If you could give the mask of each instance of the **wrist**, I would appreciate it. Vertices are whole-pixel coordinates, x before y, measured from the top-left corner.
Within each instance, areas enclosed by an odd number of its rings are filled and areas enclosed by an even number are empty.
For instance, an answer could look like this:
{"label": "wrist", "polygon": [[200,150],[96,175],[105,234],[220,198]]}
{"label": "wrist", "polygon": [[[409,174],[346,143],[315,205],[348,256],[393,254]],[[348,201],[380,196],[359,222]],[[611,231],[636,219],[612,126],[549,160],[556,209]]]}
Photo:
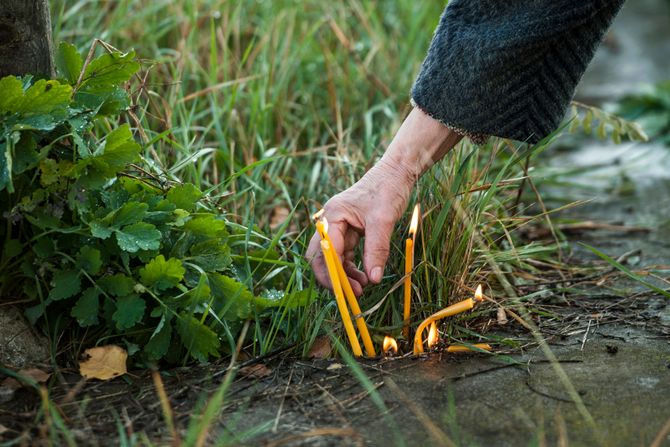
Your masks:
{"label": "wrist", "polygon": [[461,140],[462,136],[425,113],[416,106],[407,117],[396,134],[380,162],[387,165],[403,178],[408,178],[413,183],[436,162],[443,158],[445,154]]}

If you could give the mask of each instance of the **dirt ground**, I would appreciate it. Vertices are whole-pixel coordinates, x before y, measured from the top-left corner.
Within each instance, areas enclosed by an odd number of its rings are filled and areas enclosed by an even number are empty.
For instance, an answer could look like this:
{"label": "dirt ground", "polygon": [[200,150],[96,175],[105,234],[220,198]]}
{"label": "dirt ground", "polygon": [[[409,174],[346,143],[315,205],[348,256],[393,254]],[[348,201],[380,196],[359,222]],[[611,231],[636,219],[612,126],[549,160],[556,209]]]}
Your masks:
{"label": "dirt ground", "polygon": [[[556,316],[542,319],[540,329],[560,367],[561,373],[524,326],[511,322],[487,334],[496,339],[496,355],[432,353],[418,359],[410,356],[360,361],[354,369],[341,360],[309,360],[290,358],[282,351],[241,363],[247,373],[236,375],[207,443],[223,439],[235,445],[487,445],[506,446],[529,445],[670,445],[670,307],[667,300],[624,280],[605,265],[597,273],[580,278],[544,280],[545,284],[529,283],[528,292],[538,292],[528,305]],[[150,372],[135,372],[107,383],[83,382],[78,374],[66,371],[51,392],[53,402],[79,445],[105,445],[121,431],[129,435],[141,433],[160,445],[171,442]],[[654,178],[623,196],[606,188],[592,203],[569,213],[572,218],[617,224],[619,230],[581,229],[569,231],[576,263],[594,261],[594,256],[576,242],[588,243],[616,257],[627,252],[626,263],[636,270],[662,265],[670,256],[664,223],[670,202],[670,179]],[[190,416],[202,413],[203,404],[216,390],[227,372],[227,363],[163,371],[162,378],[174,412],[177,430],[183,438]],[[21,439],[28,445],[40,437],[40,426],[35,424],[42,408],[38,394],[23,388],[10,401],[0,405],[0,425],[5,427],[2,440]],[[655,202],[648,201],[650,190],[662,193]],[[563,373],[574,387],[574,395],[561,378]],[[645,231],[625,231],[644,225]],[[588,176],[611,175],[592,171]],[[575,403],[575,394],[583,405]]]}

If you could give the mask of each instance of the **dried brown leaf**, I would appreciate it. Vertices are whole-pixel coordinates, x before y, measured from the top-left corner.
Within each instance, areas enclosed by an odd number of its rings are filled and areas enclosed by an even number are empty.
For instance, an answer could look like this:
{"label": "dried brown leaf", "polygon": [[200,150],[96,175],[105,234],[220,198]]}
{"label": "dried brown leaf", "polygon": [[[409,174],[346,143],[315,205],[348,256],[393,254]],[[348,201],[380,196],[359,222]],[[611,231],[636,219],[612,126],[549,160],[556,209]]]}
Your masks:
{"label": "dried brown leaf", "polygon": [[127,372],[126,366],[126,362],[128,355],[125,349],[115,345],[108,345],[87,349],[84,353],[86,360],[80,362],[80,366],[79,370],[81,375],[88,379],[108,380],[122,375]]}
{"label": "dried brown leaf", "polygon": [[51,374],[37,368],[29,368],[23,369],[18,371],[18,374],[22,376],[28,377],[32,379],[38,383],[44,383],[50,378]]}
{"label": "dried brown leaf", "polygon": [[264,364],[260,364],[251,365],[240,368],[239,374],[243,377],[248,378],[261,378],[269,376],[272,372],[271,368]]}
{"label": "dried brown leaf", "polygon": [[321,336],[316,338],[316,339],[308,353],[308,358],[317,359],[325,359],[330,357],[332,351],[332,347],[329,336]]}

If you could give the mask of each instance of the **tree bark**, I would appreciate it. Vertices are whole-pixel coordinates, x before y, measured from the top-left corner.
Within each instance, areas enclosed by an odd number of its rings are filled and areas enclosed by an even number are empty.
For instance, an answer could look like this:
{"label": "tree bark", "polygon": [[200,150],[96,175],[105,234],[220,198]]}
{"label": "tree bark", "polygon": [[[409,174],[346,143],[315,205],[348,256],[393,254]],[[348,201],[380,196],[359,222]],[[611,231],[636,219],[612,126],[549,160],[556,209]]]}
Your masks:
{"label": "tree bark", "polygon": [[53,77],[54,73],[52,35],[48,0],[0,0],[0,76],[32,74],[38,76]]}

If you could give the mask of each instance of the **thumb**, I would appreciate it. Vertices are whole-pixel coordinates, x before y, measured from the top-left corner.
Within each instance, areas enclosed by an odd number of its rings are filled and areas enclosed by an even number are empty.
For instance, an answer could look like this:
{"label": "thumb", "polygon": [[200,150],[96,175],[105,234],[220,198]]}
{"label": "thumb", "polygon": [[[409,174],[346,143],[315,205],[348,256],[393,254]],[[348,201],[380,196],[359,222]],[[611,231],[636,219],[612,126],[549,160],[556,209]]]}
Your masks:
{"label": "thumb", "polygon": [[379,283],[382,278],[384,269],[389,255],[390,241],[390,237],[393,230],[394,221],[377,221],[366,225],[364,251],[364,265],[366,273],[371,282],[375,283]]}

